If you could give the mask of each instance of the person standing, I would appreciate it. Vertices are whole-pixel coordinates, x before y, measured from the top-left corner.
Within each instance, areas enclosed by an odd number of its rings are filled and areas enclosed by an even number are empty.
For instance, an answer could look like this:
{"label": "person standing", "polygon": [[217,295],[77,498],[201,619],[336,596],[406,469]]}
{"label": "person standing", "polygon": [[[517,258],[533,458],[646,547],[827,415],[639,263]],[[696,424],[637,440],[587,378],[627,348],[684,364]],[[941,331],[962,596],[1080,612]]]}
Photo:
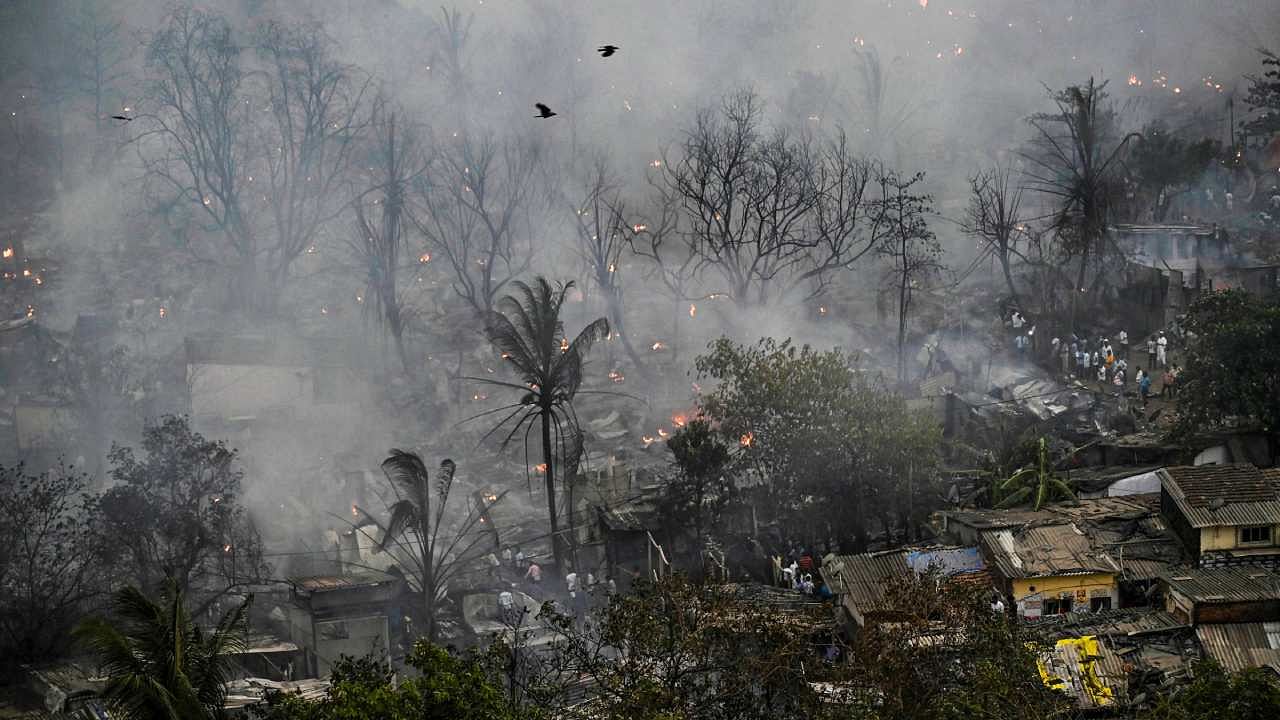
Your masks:
{"label": "person standing", "polygon": [[1164,332],[1162,330],[1157,341],[1157,355],[1156,359],[1162,369],[1167,366],[1167,352],[1168,340]]}
{"label": "person standing", "polygon": [[1153,335],[1148,337],[1147,342],[1148,365],[1147,368],[1150,372],[1155,369],[1157,360],[1157,346],[1158,348],[1156,337]]}
{"label": "person standing", "polygon": [[516,550],[515,559],[516,569],[521,570],[525,569],[526,557],[522,549],[517,545]]}
{"label": "person standing", "polygon": [[1065,342],[1060,344],[1059,348],[1061,368],[1063,375],[1071,375],[1071,370],[1070,365],[1074,354],[1074,350],[1070,351],[1068,346]]}
{"label": "person standing", "polygon": [[1139,370],[1139,378],[1138,382],[1140,393],[1144,405],[1144,407],[1150,394],[1151,384],[1151,378],[1150,374]]}
{"label": "person standing", "polygon": [[1015,346],[1019,354],[1020,355],[1025,356],[1027,346],[1029,345],[1029,341],[1026,335],[1019,333],[1015,339]]}
{"label": "person standing", "polygon": [[485,557],[489,567],[489,573],[491,578],[496,578],[498,575],[500,566],[500,562],[496,554],[491,552]]}
{"label": "person standing", "polygon": [[506,566],[514,567],[513,563],[514,561],[513,554],[511,548],[508,546],[502,550],[502,563]]}
{"label": "person standing", "polygon": [[1118,341],[1120,345],[1120,358],[1127,362],[1129,358],[1129,338],[1127,332],[1123,329],[1121,329],[1118,334]]}
{"label": "person standing", "polygon": [[1107,379],[1107,370],[1106,366],[1102,364],[1098,364],[1097,367],[1096,378],[1099,385],[1099,392],[1105,392]]}
{"label": "person standing", "polygon": [[524,577],[534,584],[540,584],[541,578],[541,569],[536,562],[530,562]]}

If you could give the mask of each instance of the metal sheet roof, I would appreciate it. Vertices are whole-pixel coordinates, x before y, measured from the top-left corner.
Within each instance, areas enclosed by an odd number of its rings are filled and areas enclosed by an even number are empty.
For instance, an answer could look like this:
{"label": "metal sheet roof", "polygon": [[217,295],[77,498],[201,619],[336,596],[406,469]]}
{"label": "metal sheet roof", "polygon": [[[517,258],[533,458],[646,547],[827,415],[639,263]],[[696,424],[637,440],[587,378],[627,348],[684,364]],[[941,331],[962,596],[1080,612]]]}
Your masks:
{"label": "metal sheet roof", "polygon": [[1171,569],[1161,573],[1160,578],[1170,592],[1175,592],[1197,603],[1206,604],[1242,602],[1256,602],[1268,600],[1280,600],[1280,573],[1253,566],[1219,568]]}
{"label": "metal sheet roof", "polygon": [[1093,573],[1117,573],[1121,567],[1106,553],[1095,547],[1086,531],[1072,523],[1032,527],[1013,530],[1006,529],[985,531],[981,534],[980,541],[993,566],[1006,578],[1028,578]]}
{"label": "metal sheet roof", "polygon": [[1235,464],[1229,465],[1175,466],[1160,470],[1162,486],[1193,528],[1248,525],[1280,524],[1280,489],[1270,473],[1265,474],[1253,465]]}
{"label": "metal sheet roof", "polygon": [[1196,634],[1206,654],[1215,660],[1229,672],[1237,672],[1245,669],[1269,665],[1280,662],[1280,622],[1257,623],[1203,624],[1196,627]]}
{"label": "metal sheet roof", "polygon": [[893,582],[910,576],[911,572],[902,550],[891,550],[876,553],[835,556],[832,560],[825,562],[820,571],[824,580],[836,592],[844,596],[845,601],[864,609],[874,607],[883,601],[886,587]]}

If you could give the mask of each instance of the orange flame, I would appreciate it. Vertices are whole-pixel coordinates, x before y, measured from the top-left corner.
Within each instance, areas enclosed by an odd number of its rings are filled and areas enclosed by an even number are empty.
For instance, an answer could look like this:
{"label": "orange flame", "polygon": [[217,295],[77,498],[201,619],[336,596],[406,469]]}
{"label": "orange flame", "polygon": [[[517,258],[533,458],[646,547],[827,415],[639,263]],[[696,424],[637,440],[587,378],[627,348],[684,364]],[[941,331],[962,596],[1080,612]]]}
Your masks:
{"label": "orange flame", "polygon": [[13,257],[15,253],[14,249],[11,247],[5,247],[0,255],[5,259],[8,259]]}
{"label": "orange flame", "polygon": [[633,230],[636,234],[644,231],[647,229],[647,225],[642,223],[638,223],[633,225]]}
{"label": "orange flame", "polygon": [[159,317],[163,319],[167,316],[167,311],[165,307],[161,306],[159,309]]}
{"label": "orange flame", "polygon": [[487,399],[487,394],[483,393],[475,393],[473,396],[473,401],[482,401]]}
{"label": "orange flame", "polygon": [[674,414],[671,419],[672,423],[677,427],[684,428],[687,422],[687,417],[683,414]]}
{"label": "orange flame", "polygon": [[535,472],[539,474],[545,474],[547,470],[547,463],[540,463],[534,466]]}
{"label": "orange flame", "polygon": [[625,379],[622,373],[616,370],[611,370],[608,374],[609,379],[616,384],[618,383],[622,383]]}
{"label": "orange flame", "polygon": [[641,439],[645,447],[647,447],[657,440],[652,436],[647,435],[643,435]]}
{"label": "orange flame", "polygon": [[651,349],[656,352],[659,352],[664,350],[668,347],[663,341],[657,341],[651,345]]}
{"label": "orange flame", "polygon": [[570,346],[569,342],[566,338],[562,338],[560,344],[560,349],[562,353],[567,352]]}
{"label": "orange flame", "polygon": [[230,544],[226,544],[225,546],[224,544],[224,550],[225,554],[230,552],[232,547]]}
{"label": "orange flame", "polygon": [[670,433],[664,428],[658,428],[657,433],[660,438],[665,439],[669,437]]}
{"label": "orange flame", "polygon": [[419,256],[418,260],[420,264],[425,264],[430,262],[431,258],[430,253],[424,253]]}
{"label": "orange flame", "polygon": [[748,448],[753,446],[755,440],[753,432],[748,431],[739,438],[740,446],[744,448]]}
{"label": "orange flame", "polygon": [[689,316],[692,318],[696,317],[696,304],[691,304],[689,308]]}

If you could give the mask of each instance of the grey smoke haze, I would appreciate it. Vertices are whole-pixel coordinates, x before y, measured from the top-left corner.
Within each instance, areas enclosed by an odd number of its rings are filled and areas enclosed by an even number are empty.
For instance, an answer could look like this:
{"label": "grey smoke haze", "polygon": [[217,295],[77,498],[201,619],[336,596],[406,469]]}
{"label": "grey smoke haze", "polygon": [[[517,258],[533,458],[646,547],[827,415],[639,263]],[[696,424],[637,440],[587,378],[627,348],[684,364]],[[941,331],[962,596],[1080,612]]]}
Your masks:
{"label": "grey smoke haze", "polygon": [[[216,0],[198,6],[226,14],[245,32],[274,17],[316,20],[336,41],[340,58],[360,69],[420,129],[428,145],[460,132],[533,142],[545,161],[532,181],[544,192],[521,230],[536,251],[526,277],[539,273],[587,286],[587,302],[569,308],[570,330],[603,312],[575,251],[571,207],[592,158],[605,157],[627,202],[642,206],[652,162],[681,137],[695,114],[736,89],[752,88],[764,101],[766,122],[822,137],[842,127],[862,152],[906,173],[924,171],[940,215],[931,222],[957,271],[971,260],[971,247],[954,226],[968,192],[965,177],[1013,153],[1028,136],[1026,115],[1048,109],[1047,90],[1095,77],[1104,80],[1128,130],[1171,108],[1195,116],[1202,131],[1225,140],[1229,132],[1226,100],[1257,65],[1256,47],[1280,42],[1280,14],[1274,0],[1205,3],[1200,0],[1005,0],[864,2],[851,0],[469,0],[448,8],[469,36],[460,56],[450,56],[445,12],[435,0]],[[43,252],[64,255],[55,297],[40,300],[40,318],[48,327],[67,332],[83,312],[122,317],[129,306],[153,320],[126,325],[116,339],[141,353],[178,353],[185,334],[252,328],[254,319],[230,319],[220,310],[218,283],[209,283],[208,267],[180,256],[166,222],[145,200],[136,148],[121,145],[139,129],[118,122],[103,132],[110,160],[95,167],[86,156],[69,156],[44,217]],[[740,314],[726,302],[673,300],[643,276],[643,263],[627,256],[621,269],[633,339],[642,350],[671,336],[678,322],[681,365],[668,373],[669,387],[646,388],[655,417],[688,403],[688,361],[707,340],[723,332],[745,340],[767,335],[878,353],[884,341],[856,328],[870,318],[815,312],[818,301],[779,303]],[[383,449],[400,443],[447,451],[439,438],[406,433],[402,416],[371,400],[352,402],[353,417],[332,417],[331,437],[292,436],[284,429],[265,437],[239,438],[254,467],[248,478],[251,496],[274,508],[287,496],[304,496],[339,454],[352,466],[375,467]],[[361,316],[362,275],[340,257],[350,221],[341,217],[317,232],[315,253],[302,256],[281,308],[296,320],[255,329],[353,338],[351,362],[362,366],[391,364],[379,335]],[[78,103],[77,113],[65,113],[68,130],[88,132],[96,124],[80,93],[74,100],[29,87],[46,67],[57,77],[66,47],[21,42],[38,4],[16,3],[4,11],[0,33],[13,40],[5,62],[21,71],[2,84],[12,109],[5,113],[5,152],[31,165],[48,164],[30,154],[64,152],[55,144],[26,145],[54,102]],[[123,23],[120,40],[128,51],[108,94],[110,114],[149,111],[144,44],[169,5],[151,0],[84,2]],[[863,307],[879,273],[871,260],[836,283],[848,307]],[[879,63],[882,88],[875,103],[864,72],[870,57]],[[423,432],[451,428],[465,408],[427,419]],[[611,345],[591,360],[597,377],[622,350]],[[481,372],[486,359],[480,354],[463,358],[465,374]],[[429,372],[452,370],[458,357],[434,357]],[[549,120],[534,119],[534,102],[544,102],[559,114]],[[622,48],[613,58],[601,58],[594,49],[609,42]],[[448,297],[447,283],[413,299]],[[456,456],[469,454],[476,438],[468,436]],[[351,499],[335,497],[330,504],[340,512]],[[167,303],[168,325],[153,317]],[[418,342],[414,351],[432,355],[430,343]],[[720,289],[704,278],[702,292]],[[411,233],[409,248],[424,247]]]}

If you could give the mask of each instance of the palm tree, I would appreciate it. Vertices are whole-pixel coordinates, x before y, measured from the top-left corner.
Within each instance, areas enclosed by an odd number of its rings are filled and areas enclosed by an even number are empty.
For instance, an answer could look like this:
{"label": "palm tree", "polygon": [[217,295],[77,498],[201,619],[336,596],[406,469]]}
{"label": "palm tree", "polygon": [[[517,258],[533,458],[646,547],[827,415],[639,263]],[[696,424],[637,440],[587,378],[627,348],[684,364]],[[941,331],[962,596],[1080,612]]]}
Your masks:
{"label": "palm tree", "polygon": [[192,621],[185,608],[181,591],[170,581],[159,602],[154,602],[135,587],[125,587],[113,599],[114,621],[99,617],[86,620],[73,633],[97,655],[109,679],[103,695],[116,715],[131,720],[184,720],[222,717],[226,681],[230,679],[230,654],[243,648],[243,634],[247,627],[247,612],[252,596],[225,614],[211,631],[204,631]]}
{"label": "palm tree", "polygon": [[1024,503],[1034,494],[1033,509],[1038,511],[1047,501],[1056,496],[1068,499],[1074,499],[1075,495],[1070,486],[1056,475],[1049,458],[1048,446],[1045,437],[1038,439],[1037,460],[1034,465],[1029,465],[1015,472],[1008,478],[997,484],[997,492],[1004,497],[997,503],[997,507],[1004,508],[1014,507]]}
{"label": "palm tree", "polygon": [[493,345],[514,368],[524,385],[487,378],[471,377],[467,379],[518,390],[524,393],[518,403],[482,413],[486,415],[507,410],[512,411],[486,434],[486,438],[515,420],[502,444],[504,448],[524,427],[526,440],[536,421],[541,425],[542,454],[554,559],[557,571],[563,573],[564,539],[559,534],[555,497],[554,446],[559,443],[562,458],[567,458],[566,441],[576,436],[578,425],[572,404],[581,384],[584,358],[593,343],[609,334],[608,320],[602,317],[590,323],[571,341],[565,336],[560,311],[573,282],[559,283],[553,288],[545,278],[537,277],[532,286],[518,281],[513,283],[516,292],[500,299],[496,310],[485,316],[485,334]]}
{"label": "palm tree", "polygon": [[[365,512],[365,521],[382,528],[381,551],[396,546],[409,560],[420,581],[424,597],[428,639],[435,640],[435,604],[441,592],[460,567],[472,558],[472,553],[486,535],[473,532],[484,517],[484,513],[501,499],[501,495],[483,499],[481,507],[470,506],[461,521],[448,526],[443,522],[456,471],[456,464],[450,458],[442,461],[434,493],[429,482],[429,473],[420,454],[393,448],[381,466],[384,473],[395,489],[399,499],[389,508],[390,518],[385,528]],[[406,530],[413,530],[414,536],[406,537]]]}

